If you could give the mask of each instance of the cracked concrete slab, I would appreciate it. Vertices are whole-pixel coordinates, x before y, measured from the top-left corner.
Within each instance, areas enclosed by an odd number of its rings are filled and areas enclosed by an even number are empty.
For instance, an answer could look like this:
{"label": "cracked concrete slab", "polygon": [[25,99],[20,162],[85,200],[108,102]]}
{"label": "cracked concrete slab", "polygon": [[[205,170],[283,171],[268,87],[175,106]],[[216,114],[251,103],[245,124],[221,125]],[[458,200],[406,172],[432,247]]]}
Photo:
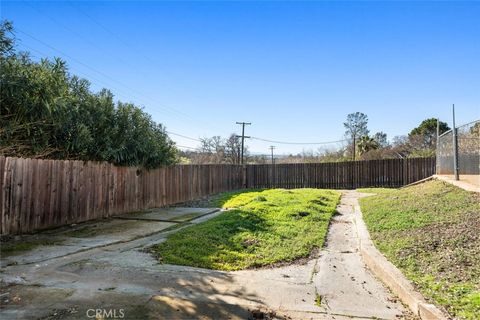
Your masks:
{"label": "cracked concrete slab", "polygon": [[[364,319],[374,317],[385,319],[396,319],[403,316],[404,308],[366,269],[358,254],[358,237],[352,228],[350,194],[346,191],[338,208],[340,215],[335,216],[329,230],[326,247],[316,255],[296,263],[279,267],[230,272],[226,272],[189,267],[159,264],[145,249],[154,244],[164,241],[168,235],[186,226],[167,230],[121,243],[116,243],[64,256],[54,257],[36,264],[14,265],[2,268],[2,281],[0,318],[5,319],[35,319],[46,317],[53,319],[85,319],[89,309],[123,310],[126,319],[154,319],[167,317],[174,319],[246,319],[259,310],[271,315],[268,319]],[[222,212],[215,212],[190,221],[196,223],[218,216]],[[319,306],[316,300],[318,295],[322,298]],[[147,224],[153,221],[140,221]]]}
{"label": "cracked concrete slab", "polygon": [[69,230],[62,228],[57,234],[47,233],[40,233],[33,235],[25,235],[14,241],[17,243],[25,242],[30,243],[38,243],[31,250],[25,251],[2,252],[2,258],[0,262],[0,266],[4,267],[8,265],[37,263],[43,261],[67,255],[97,247],[106,246],[114,243],[123,242],[127,242],[137,238],[164,230],[177,224],[169,222],[134,221],[109,219],[77,225]]}
{"label": "cracked concrete slab", "polygon": [[160,208],[150,209],[144,212],[126,214],[119,216],[115,216],[120,219],[139,220],[164,221],[178,222],[182,222],[189,221],[203,215],[211,214],[221,209],[215,208],[202,208],[180,207],[173,207],[171,208]]}

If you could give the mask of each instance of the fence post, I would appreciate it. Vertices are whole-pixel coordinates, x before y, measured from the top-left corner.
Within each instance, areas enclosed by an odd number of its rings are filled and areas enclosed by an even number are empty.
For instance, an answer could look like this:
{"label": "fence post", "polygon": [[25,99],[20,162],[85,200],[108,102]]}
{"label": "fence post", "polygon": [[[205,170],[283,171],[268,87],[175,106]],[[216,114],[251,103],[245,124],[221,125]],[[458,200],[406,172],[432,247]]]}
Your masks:
{"label": "fence post", "polygon": [[452,108],[453,122],[452,134],[453,138],[453,146],[454,164],[453,162],[454,170],[454,179],[458,181],[459,179],[459,175],[458,156],[458,147],[457,130],[455,126],[455,110],[454,103]]}

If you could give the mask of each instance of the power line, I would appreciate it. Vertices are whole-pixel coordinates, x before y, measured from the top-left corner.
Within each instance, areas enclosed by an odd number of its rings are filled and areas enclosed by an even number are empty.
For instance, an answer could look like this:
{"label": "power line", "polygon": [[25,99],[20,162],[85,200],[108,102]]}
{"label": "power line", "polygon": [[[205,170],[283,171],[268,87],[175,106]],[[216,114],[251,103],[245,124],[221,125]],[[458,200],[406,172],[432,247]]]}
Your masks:
{"label": "power line", "polygon": [[[199,142],[203,142],[199,139],[193,138],[185,135],[170,131],[166,131],[168,134],[177,136],[194,141]],[[21,45],[41,55],[45,56],[47,56],[47,54],[46,53],[27,45],[23,44]],[[100,83],[97,83],[88,79],[89,82],[99,85],[105,85],[109,86],[111,85],[101,80],[93,78],[94,77],[88,76],[99,82]],[[186,148],[195,149],[197,149],[193,147],[189,147],[177,145],[177,146]],[[75,73],[81,74],[83,73],[77,70],[76,69]],[[120,93],[120,95],[125,96],[123,97],[128,98],[128,96]],[[113,88],[116,89],[118,92],[118,88]],[[36,57],[41,58],[41,56]],[[86,76],[88,75],[84,74],[82,74]]]}
{"label": "power line", "polygon": [[56,24],[69,32],[73,34],[86,43],[88,43],[91,47],[95,48],[97,52],[102,51],[104,52],[103,56],[110,58],[114,57],[119,60],[123,64],[128,65],[132,68],[137,72],[140,72],[143,76],[147,77],[151,76],[145,73],[134,66],[128,61],[117,56],[113,56],[111,53],[106,51],[106,50],[90,40],[89,38],[84,36],[80,33],[66,25],[60,22],[55,18],[46,13],[38,8],[27,2],[23,3],[36,11],[40,14],[46,17]]}
{"label": "power line", "polygon": [[186,146],[180,145],[175,145],[176,147],[188,149],[197,150],[197,148],[193,147]]}
{"label": "power line", "polygon": [[[299,145],[319,145],[339,143],[349,141],[345,139],[333,141],[319,142],[292,142],[282,141],[267,139],[256,137],[245,136],[244,131],[245,125],[251,125],[251,123],[243,122],[236,122],[242,125],[242,135],[237,137],[242,137],[242,162],[243,164],[244,144],[244,138],[250,138],[256,140],[280,144]],[[104,73],[93,68],[79,60],[50,45],[47,43],[29,34],[24,31],[17,28],[17,30],[36,41],[53,50],[58,52],[67,57],[77,62],[78,63],[110,80],[115,82],[132,91],[137,91],[118,81]],[[187,139],[194,141],[201,142],[201,140],[176,133],[167,130],[167,133],[181,137]],[[188,115],[172,108],[166,107],[162,107],[165,109],[169,109],[176,112],[188,117],[195,121],[197,121]],[[41,54],[46,55],[45,53],[24,44],[22,45],[26,47]],[[101,80],[96,79],[97,81],[102,82],[108,86],[112,87],[118,91],[118,89],[105,82]],[[121,94],[125,97],[129,97],[125,94]],[[79,74],[81,72],[75,71]]]}
{"label": "power line", "polygon": [[[84,76],[87,81],[100,87],[111,89],[115,89],[117,97],[118,96],[122,96],[128,100],[132,97],[127,95],[126,94],[117,88],[113,86],[109,83],[94,77],[83,72],[78,70],[74,70],[73,73],[78,74]],[[28,53],[32,56],[40,59],[44,59],[42,58],[49,55],[48,54],[44,52],[30,46],[22,43],[22,47],[24,47],[30,50]],[[31,51],[35,52],[40,55],[35,55],[31,54]],[[96,81],[92,81],[92,79],[94,80]]]}
{"label": "power line", "polygon": [[194,141],[201,142],[203,142],[199,139],[193,138],[191,137],[176,133],[169,131],[165,131],[169,134],[181,137],[187,139]]}
{"label": "power line", "polygon": [[[316,142],[312,143],[308,142],[286,142],[282,141],[270,140],[254,137],[247,136],[243,135],[244,138],[249,138],[264,141],[280,143],[296,145],[302,145],[323,144],[330,144],[344,142],[349,141],[345,139],[335,141],[325,142]],[[185,135],[170,131],[165,131],[169,134],[177,136],[194,141],[201,142],[201,140],[199,139],[193,138]],[[274,149],[278,148],[275,146],[270,146],[269,149],[273,148]],[[243,122],[237,122],[237,124],[242,124],[242,128],[243,130]],[[261,154],[264,156],[271,156],[271,154]],[[242,138],[242,135],[237,135],[236,137]],[[245,125],[249,125],[251,123],[245,123]]]}
{"label": "power line", "polygon": [[68,4],[75,9],[81,13],[90,20],[101,28],[112,36],[114,37],[127,48],[135,52],[140,55],[145,59],[150,61],[152,63],[156,64],[156,61],[155,61],[148,56],[144,55],[142,52],[137,49],[133,47],[122,38],[116,33],[111,30],[83,10],[69,1]]}
{"label": "power line", "polygon": [[[201,140],[190,137],[176,133],[170,131],[166,131],[166,133],[173,135],[179,136],[184,138],[199,142],[201,142]],[[38,54],[46,56],[46,53],[43,52],[39,50],[24,44],[21,45],[33,51],[38,53]],[[195,150],[198,148],[186,146],[180,145],[176,145],[177,147]],[[94,78],[96,80],[105,84],[109,85],[109,84],[102,81]],[[99,83],[96,83],[92,81],[89,79],[88,81],[95,84],[100,85]],[[82,74],[81,72],[77,71],[74,72],[77,73]],[[128,98],[128,96],[121,94],[123,96]],[[36,57],[40,58],[42,57],[38,56]]]}
{"label": "power line", "polygon": [[[324,144],[330,144],[344,142],[349,141],[345,139],[336,141],[322,142],[287,142],[283,141],[271,140],[255,137],[247,136],[243,136],[245,138],[249,138],[262,141],[277,143],[285,144],[300,145]],[[199,139],[194,138],[181,134],[170,131],[165,131],[169,134],[175,135],[180,137],[194,141],[201,142],[201,140]],[[237,122],[237,124],[241,124],[243,130],[243,122]],[[237,135],[237,137],[242,138],[242,136],[243,135]],[[245,125],[248,125],[252,123],[250,123],[245,123]]]}
{"label": "power line", "polygon": [[[127,101],[134,97],[139,101],[147,105],[147,101],[139,97],[128,92],[128,94],[124,91],[103,80],[94,77],[79,70],[74,70],[73,73],[81,75],[88,81],[93,84],[95,84],[106,89],[114,89],[117,96],[122,96]],[[30,50],[44,56],[48,56],[48,54],[44,52],[23,43],[22,42],[22,47],[28,48]],[[36,56],[37,58],[42,59],[42,56]],[[95,80],[96,81],[92,81],[92,79]]]}
{"label": "power line", "polygon": [[[132,46],[116,33],[109,28],[108,28],[83,10],[78,7],[71,2],[68,2],[71,7],[75,9],[86,17],[109,34],[115,38],[127,48],[132,51],[141,56],[146,60],[150,61],[150,63],[155,64],[158,68],[158,63],[154,60],[139,50],[135,48]],[[162,69],[163,73],[168,74],[168,73],[163,67]],[[181,113],[181,114],[185,115],[189,117],[187,114]],[[206,124],[209,126],[210,128],[210,124]],[[78,35],[77,31],[75,33]],[[87,42],[91,43],[91,41]]]}
{"label": "power line", "polygon": [[256,137],[249,137],[252,139],[267,142],[281,144],[300,145],[316,145],[331,144],[344,142],[349,141],[346,139],[339,140],[335,141],[317,142],[290,142],[273,140]]}
{"label": "power line", "polygon": [[[87,75],[77,70],[74,72],[94,79],[98,82],[92,81],[89,79],[87,80],[91,83],[98,84],[96,85],[101,86],[105,85],[108,87],[112,88],[112,86],[109,84],[101,80],[95,78],[89,75]],[[168,134],[177,136],[194,141],[199,142],[201,142],[201,140],[184,135],[180,134],[170,131],[166,131]],[[46,56],[48,55],[46,53],[27,45],[23,44],[21,45],[41,55]],[[113,89],[117,90],[117,95],[120,95],[128,99],[130,99],[128,95],[124,93],[122,94],[118,88],[113,87]],[[197,148],[190,147],[188,148],[195,149]],[[36,57],[40,58],[42,57],[38,56]]]}
{"label": "power line", "polygon": [[[345,139],[333,141],[319,142],[289,142],[274,140],[265,139],[256,137],[246,136],[244,135],[243,126],[244,122],[237,122],[237,124],[241,124],[242,126],[243,136],[241,135],[237,135],[237,137],[242,138],[242,137],[247,138],[249,138],[262,141],[270,142],[283,144],[300,145],[315,145],[332,144],[337,143],[346,142],[349,140]],[[194,141],[201,142],[201,140],[177,133],[171,131],[167,131],[167,133],[174,135]],[[245,123],[245,125],[249,125],[252,123]],[[273,147],[276,148],[274,145]]]}
{"label": "power line", "polygon": [[[49,48],[74,61],[88,69],[126,88],[131,91],[143,96],[154,103],[156,106],[168,111],[176,113],[192,120],[196,123],[200,123],[198,120],[185,113],[170,107],[163,105],[159,105],[158,106],[159,102],[149,97],[143,93],[130,87],[119,81],[111,77],[103,72],[98,70],[71,56],[38,38],[16,27],[16,30],[32,39]],[[210,128],[212,127],[210,124],[204,123]]]}
{"label": "power line", "polygon": [[133,89],[106,74],[100,71],[93,68],[79,60],[52,46],[42,40],[39,39],[22,30],[17,28],[16,30],[36,41],[49,48],[53,50],[58,52],[64,56],[76,62],[94,72],[99,74],[104,77],[121,85],[128,89],[133,91]]}

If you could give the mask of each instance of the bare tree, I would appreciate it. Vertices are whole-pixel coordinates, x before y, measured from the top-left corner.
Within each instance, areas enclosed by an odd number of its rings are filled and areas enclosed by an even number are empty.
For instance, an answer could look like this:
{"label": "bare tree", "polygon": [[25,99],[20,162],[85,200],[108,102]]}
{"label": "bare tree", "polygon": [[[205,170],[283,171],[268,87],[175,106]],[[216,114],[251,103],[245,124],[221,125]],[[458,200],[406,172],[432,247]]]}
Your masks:
{"label": "bare tree", "polygon": [[[218,164],[223,163],[236,164],[240,164],[241,144],[241,138],[235,134],[231,134],[228,139],[224,139],[220,136],[215,136],[208,138],[202,138],[196,153],[190,155],[193,163],[213,163]],[[248,148],[245,146],[244,153],[246,157],[248,154]]]}
{"label": "bare tree", "polygon": [[[225,161],[228,163],[234,164],[238,164],[240,163],[241,151],[241,138],[235,134],[231,134],[229,138],[225,140]],[[246,156],[248,152],[247,153],[247,148],[244,148],[244,156]]]}
{"label": "bare tree", "polygon": [[225,155],[225,148],[223,139],[219,136],[214,136],[210,138],[200,138],[201,144],[199,148],[199,153],[195,162],[198,163],[222,163],[224,159]]}

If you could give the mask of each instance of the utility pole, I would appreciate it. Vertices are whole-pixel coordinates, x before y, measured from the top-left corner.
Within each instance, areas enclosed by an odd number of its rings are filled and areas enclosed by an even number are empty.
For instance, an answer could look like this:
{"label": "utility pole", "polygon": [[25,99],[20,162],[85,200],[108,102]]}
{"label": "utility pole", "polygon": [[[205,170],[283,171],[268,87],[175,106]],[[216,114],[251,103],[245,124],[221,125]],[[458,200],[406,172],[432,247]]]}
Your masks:
{"label": "utility pole", "polygon": [[251,123],[247,122],[236,122],[236,124],[238,124],[242,125],[242,134],[241,136],[237,135],[236,137],[240,137],[242,138],[241,143],[241,164],[245,163],[244,162],[244,139],[246,138],[250,138],[250,136],[245,136],[245,125],[251,125]]}
{"label": "utility pole", "polygon": [[452,131],[453,135],[453,155],[454,165],[453,163],[454,169],[454,179],[458,181],[459,180],[459,176],[458,157],[458,145],[457,130],[455,124],[455,108],[454,103],[452,107],[453,125]]}
{"label": "utility pole", "polygon": [[274,149],[277,147],[273,146],[270,146],[269,148],[271,151],[271,162],[273,166],[274,163]]}
{"label": "utility pole", "polygon": [[440,171],[439,166],[439,162],[440,154],[439,156],[440,148],[439,150],[440,144],[439,138],[440,134],[440,122],[438,117],[437,119],[436,136],[436,173],[437,175]]}
{"label": "utility pole", "polygon": [[270,146],[269,148],[271,151],[271,155],[272,167],[271,171],[272,183],[272,187],[276,187],[275,167],[274,154],[274,152],[275,146]]}

